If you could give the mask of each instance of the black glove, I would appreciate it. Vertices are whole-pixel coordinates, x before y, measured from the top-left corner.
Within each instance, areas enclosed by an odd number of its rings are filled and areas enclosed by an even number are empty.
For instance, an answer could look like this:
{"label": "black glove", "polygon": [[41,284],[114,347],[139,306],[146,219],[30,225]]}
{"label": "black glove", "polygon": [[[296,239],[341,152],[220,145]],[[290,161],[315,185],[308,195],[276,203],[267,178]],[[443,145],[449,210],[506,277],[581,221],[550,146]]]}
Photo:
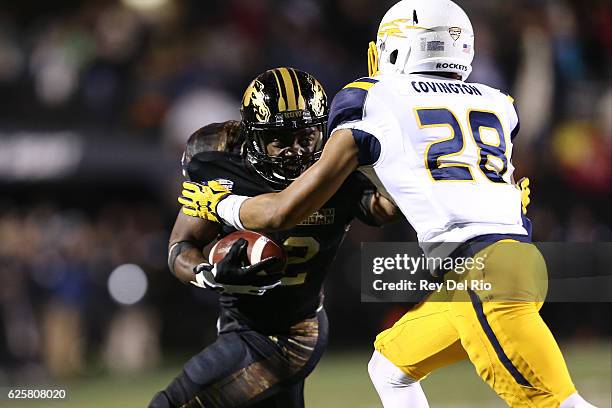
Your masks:
{"label": "black glove", "polygon": [[207,287],[218,291],[222,293],[239,294],[262,295],[267,291],[281,284],[280,278],[283,274],[280,272],[273,274],[258,274],[268,268],[272,267],[281,260],[275,257],[270,257],[252,265],[248,265],[247,249],[248,243],[245,239],[239,239],[232,246],[225,257],[218,263],[214,266],[206,263],[199,264],[194,269],[196,276],[196,285],[202,287]]}

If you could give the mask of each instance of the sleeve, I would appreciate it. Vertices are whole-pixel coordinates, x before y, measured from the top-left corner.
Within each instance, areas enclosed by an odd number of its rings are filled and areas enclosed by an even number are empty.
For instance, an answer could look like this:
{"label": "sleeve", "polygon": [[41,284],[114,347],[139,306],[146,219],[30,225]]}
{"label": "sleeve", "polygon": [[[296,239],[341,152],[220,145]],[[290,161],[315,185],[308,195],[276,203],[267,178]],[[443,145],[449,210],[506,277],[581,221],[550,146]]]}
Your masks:
{"label": "sleeve", "polygon": [[329,132],[326,140],[330,138],[335,130],[347,128],[351,129],[353,134],[354,139],[359,149],[359,156],[358,158],[360,166],[374,164],[380,156],[381,148],[380,142],[374,135],[376,132],[369,126],[365,123],[365,106],[369,89],[377,83],[377,80],[370,78],[362,78],[347,85],[335,96],[331,104],[329,120]]}

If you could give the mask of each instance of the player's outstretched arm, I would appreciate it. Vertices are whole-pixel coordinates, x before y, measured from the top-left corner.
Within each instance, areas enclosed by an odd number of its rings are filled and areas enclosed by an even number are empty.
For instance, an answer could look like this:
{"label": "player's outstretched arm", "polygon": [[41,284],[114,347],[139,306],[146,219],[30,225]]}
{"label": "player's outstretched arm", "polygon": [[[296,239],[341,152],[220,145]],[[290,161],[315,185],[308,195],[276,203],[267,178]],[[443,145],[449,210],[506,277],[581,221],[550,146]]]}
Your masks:
{"label": "player's outstretched arm", "polygon": [[404,217],[400,210],[391,200],[387,199],[384,195],[377,191],[372,196],[370,204],[370,211],[378,225],[385,225],[403,219]]}
{"label": "player's outstretched arm", "polygon": [[189,182],[183,183],[183,191],[178,200],[183,206],[182,212],[186,215],[216,222],[223,222],[237,229],[258,230],[281,230],[290,228],[309,216],[331,198],[345,180],[358,166],[358,147],[355,142],[351,130],[342,129],[335,132],[325,146],[320,159],[284,190],[280,192],[260,195],[256,197],[233,196],[227,189],[216,181],[210,181],[204,184]]}
{"label": "player's outstretched arm", "polygon": [[169,240],[169,244],[168,265],[173,274],[184,283],[195,282],[195,277],[194,268],[198,265],[207,261],[202,253],[202,249],[216,238],[220,230],[220,225],[217,223],[198,218],[187,216],[181,211],[178,215]]}
{"label": "player's outstretched arm", "polygon": [[282,192],[265,194],[250,198],[242,203],[239,212],[240,221],[246,230],[280,230],[290,228],[309,216],[331,198],[345,180],[358,166],[358,148],[349,129],[342,129],[335,132],[325,146],[320,159]]}

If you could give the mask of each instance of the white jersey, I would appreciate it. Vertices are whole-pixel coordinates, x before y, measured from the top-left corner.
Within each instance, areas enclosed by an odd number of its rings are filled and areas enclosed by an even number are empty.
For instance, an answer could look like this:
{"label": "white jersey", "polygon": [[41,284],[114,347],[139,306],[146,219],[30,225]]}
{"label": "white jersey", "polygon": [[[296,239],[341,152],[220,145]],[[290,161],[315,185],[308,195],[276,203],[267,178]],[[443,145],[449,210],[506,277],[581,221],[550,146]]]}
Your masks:
{"label": "white jersey", "polygon": [[393,74],[360,79],[346,86],[333,100],[330,118],[330,131],[350,127],[360,150],[360,165],[367,165],[364,172],[381,184],[417,232],[419,242],[462,242],[481,235],[496,234],[528,235],[522,221],[520,192],[512,183],[512,140],[518,129],[518,117],[511,98],[500,91],[484,85],[428,75],[413,74],[409,75]]}

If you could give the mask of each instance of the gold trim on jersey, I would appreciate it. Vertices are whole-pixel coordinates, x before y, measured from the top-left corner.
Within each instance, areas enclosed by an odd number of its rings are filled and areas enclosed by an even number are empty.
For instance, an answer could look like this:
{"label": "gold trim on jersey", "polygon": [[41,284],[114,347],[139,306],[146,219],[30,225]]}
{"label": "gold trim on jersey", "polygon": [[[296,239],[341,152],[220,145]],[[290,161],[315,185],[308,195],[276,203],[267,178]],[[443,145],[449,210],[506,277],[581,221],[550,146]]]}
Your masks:
{"label": "gold trim on jersey", "polygon": [[[492,183],[496,183],[489,178],[480,166],[481,151],[482,149],[479,144],[475,139],[474,132],[471,126],[470,116],[471,112],[481,112],[494,114],[499,122],[502,129],[503,135],[500,135],[496,128],[485,126],[479,126],[479,132],[482,144],[493,147],[500,147],[501,143],[501,139],[503,136],[505,142],[504,157],[506,157],[506,168],[504,172],[498,173],[496,169],[489,167],[490,161],[488,157],[492,155],[487,155],[487,161],[484,166],[491,171],[496,172],[503,180],[503,177],[508,171],[510,160],[508,156],[508,148],[509,142],[508,137],[508,133],[498,114],[494,111],[482,109],[468,109],[466,116],[469,131],[477,149],[477,161],[478,159],[477,167],[482,172],[485,177],[485,179]],[[481,128],[494,130],[493,131],[498,134],[499,140],[498,145],[486,143],[483,139],[480,130]]]}
{"label": "gold trim on jersey", "polygon": [[[440,159],[447,158],[454,156],[460,155],[465,151],[466,145],[465,141],[464,130],[456,116],[449,108],[441,106],[443,107],[414,107],[413,110],[416,120],[417,125],[421,129],[439,127],[445,127],[449,128],[451,132],[451,136],[448,138],[436,140],[428,144],[424,152],[424,162],[429,178],[434,182],[473,182],[475,179],[469,164],[457,163],[444,163],[440,164]],[[439,168],[460,167],[468,169],[471,179],[465,180],[437,180],[433,178],[428,162],[428,153],[430,148],[435,144],[452,140],[456,137],[455,131],[449,123],[445,123],[428,125],[423,125],[420,120],[418,113],[419,110],[447,110],[454,118],[459,127],[461,134],[462,147],[458,152],[454,152],[446,155],[437,156],[436,162]]]}
{"label": "gold trim on jersey", "polygon": [[362,89],[367,91],[376,84],[374,83],[358,81],[354,82],[350,83],[344,87],[344,89],[349,88],[355,88]]}

